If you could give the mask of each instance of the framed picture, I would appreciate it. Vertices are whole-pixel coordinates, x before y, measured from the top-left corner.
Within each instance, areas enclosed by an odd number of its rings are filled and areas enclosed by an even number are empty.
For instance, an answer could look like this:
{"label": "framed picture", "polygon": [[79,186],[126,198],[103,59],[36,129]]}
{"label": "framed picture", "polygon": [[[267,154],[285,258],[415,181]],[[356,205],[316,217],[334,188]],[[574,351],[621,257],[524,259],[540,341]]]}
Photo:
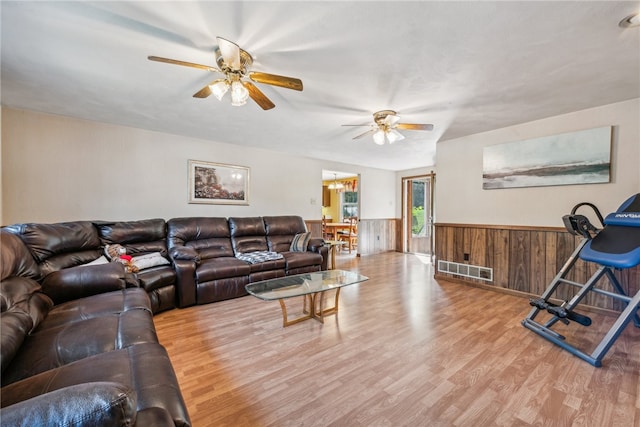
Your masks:
{"label": "framed picture", "polygon": [[212,204],[224,204],[245,205],[249,205],[249,168],[241,166],[216,163],[192,160],[188,160],[189,178],[189,203]]}
{"label": "framed picture", "polygon": [[495,189],[506,188],[581,184],[610,183],[612,127],[608,126],[528,140],[484,147],[483,156],[483,189]]}

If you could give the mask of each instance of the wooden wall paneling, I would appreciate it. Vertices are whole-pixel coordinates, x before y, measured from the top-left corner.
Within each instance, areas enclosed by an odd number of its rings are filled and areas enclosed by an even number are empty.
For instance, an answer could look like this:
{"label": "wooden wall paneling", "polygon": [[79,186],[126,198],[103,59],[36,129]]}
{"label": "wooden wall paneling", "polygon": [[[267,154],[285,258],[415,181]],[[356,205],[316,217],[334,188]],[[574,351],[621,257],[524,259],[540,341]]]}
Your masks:
{"label": "wooden wall paneling", "polygon": [[531,239],[531,264],[529,280],[529,292],[539,295],[542,294],[548,285],[546,278],[546,237],[547,233],[539,231],[533,231],[530,233]]}
{"label": "wooden wall paneling", "polygon": [[462,263],[465,249],[465,228],[461,227],[455,227],[454,232],[454,244],[453,251],[454,249],[453,258],[450,260],[458,263]]}
{"label": "wooden wall paneling", "polygon": [[358,226],[358,253],[361,255],[366,255],[383,252],[392,251],[396,251],[397,247],[397,240],[396,235],[397,221],[394,217],[393,219],[364,219],[359,221]]}
{"label": "wooden wall paneling", "polygon": [[544,279],[545,285],[544,290],[548,286],[557,274],[559,270],[557,266],[557,242],[558,238],[557,233],[550,232],[552,233],[545,233],[545,275]]}
{"label": "wooden wall paneling", "polygon": [[[486,229],[482,228],[469,228],[468,236],[469,242],[466,246],[467,246],[469,252],[464,252],[469,254],[469,264],[478,266],[489,267],[487,264],[487,260]],[[478,283],[486,283],[486,281],[478,279],[472,279]]]}
{"label": "wooden wall paneling", "polygon": [[493,229],[491,230],[493,237],[493,267],[494,284],[499,287],[504,288],[509,288],[509,280],[510,250],[510,234],[509,230]]}
{"label": "wooden wall paneling", "polygon": [[[493,287],[523,292],[532,296],[540,296],[572,254],[580,239],[559,228],[515,227],[508,227],[459,224],[436,224],[435,233],[435,259],[464,263],[463,254],[470,253],[470,264],[486,266],[493,269]],[[614,272],[626,293],[632,296],[636,294],[640,288],[640,265],[633,268]],[[599,265],[578,260],[568,279],[584,284],[598,269]],[[624,304],[610,298],[590,292],[582,303],[595,307],[620,311]],[[569,300],[579,288],[563,284],[555,296],[563,300]],[[439,272],[435,274],[474,284],[491,285],[491,283]],[[611,289],[604,279],[598,286]]]}
{"label": "wooden wall paneling", "polygon": [[[575,248],[574,244],[575,244],[574,236],[568,233],[556,233],[556,272],[558,272],[566,262]],[[556,297],[565,301],[569,300],[575,293],[575,289],[571,286],[565,285],[561,285],[556,293]],[[574,270],[566,277],[569,280],[576,281],[576,275]]]}
{"label": "wooden wall paneling", "polygon": [[305,223],[308,231],[311,232],[311,236],[315,238],[322,238],[322,221],[320,220],[305,220]]}
{"label": "wooden wall paneling", "polygon": [[359,254],[363,255],[364,254],[372,253],[372,248],[370,248],[370,239],[371,235],[368,226],[369,220],[359,220],[358,225],[358,246],[357,250]]}
{"label": "wooden wall paneling", "polygon": [[530,270],[530,231],[510,230],[510,237],[509,260],[509,288],[514,290],[526,292],[530,290],[529,284]]}

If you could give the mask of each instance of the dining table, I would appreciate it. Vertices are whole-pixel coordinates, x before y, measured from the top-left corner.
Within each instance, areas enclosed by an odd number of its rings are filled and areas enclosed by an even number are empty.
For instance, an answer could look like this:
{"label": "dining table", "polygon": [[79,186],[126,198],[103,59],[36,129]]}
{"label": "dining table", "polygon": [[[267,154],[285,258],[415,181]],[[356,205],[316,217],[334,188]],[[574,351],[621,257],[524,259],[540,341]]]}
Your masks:
{"label": "dining table", "polygon": [[325,225],[327,233],[332,234],[336,240],[340,231],[344,231],[348,232],[350,225],[350,223],[337,222],[335,223],[331,222],[327,222]]}

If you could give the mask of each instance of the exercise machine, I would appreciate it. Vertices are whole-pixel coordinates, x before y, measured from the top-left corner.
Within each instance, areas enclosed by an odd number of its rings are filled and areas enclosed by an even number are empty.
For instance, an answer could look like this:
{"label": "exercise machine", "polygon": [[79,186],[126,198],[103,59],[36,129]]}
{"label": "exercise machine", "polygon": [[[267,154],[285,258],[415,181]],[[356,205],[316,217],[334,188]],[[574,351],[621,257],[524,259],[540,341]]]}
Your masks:
{"label": "exercise machine", "polygon": [[[624,201],[616,212],[609,214],[604,220],[595,205],[588,203],[580,203],[573,208],[570,215],[565,215],[562,220],[569,232],[582,238],[577,247],[540,297],[530,299],[530,304],[533,308],[522,322],[523,326],[596,367],[602,366],[602,359],[632,319],[636,327],[640,327],[640,317],[638,313],[640,306],[640,289],[636,285],[637,290],[634,296],[628,296],[613,270],[629,269],[640,264],[640,192]],[[551,328],[559,322],[568,325],[574,322],[587,328],[593,322],[587,315],[576,312],[576,308],[590,291],[622,302],[623,308],[613,324],[592,352],[588,353],[568,343],[566,337]],[[596,271],[584,284],[567,279],[578,259],[599,265]],[[585,215],[576,214],[576,210],[584,206],[591,207],[601,224],[601,228],[594,226]],[[573,295],[570,299],[559,304],[550,301],[555,295],[554,302],[560,293]],[[544,322],[539,322],[534,319],[541,313],[547,313],[552,316]],[[597,285],[606,284],[605,276],[610,284],[609,290]],[[567,287],[573,288],[573,292],[566,292]]]}

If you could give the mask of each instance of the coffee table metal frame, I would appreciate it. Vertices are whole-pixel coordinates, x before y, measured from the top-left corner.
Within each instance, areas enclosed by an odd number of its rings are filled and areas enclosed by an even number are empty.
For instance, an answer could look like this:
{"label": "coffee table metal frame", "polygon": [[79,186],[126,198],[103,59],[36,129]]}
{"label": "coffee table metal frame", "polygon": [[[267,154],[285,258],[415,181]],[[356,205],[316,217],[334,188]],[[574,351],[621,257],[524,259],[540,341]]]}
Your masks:
{"label": "coffee table metal frame", "polygon": [[[309,319],[315,319],[324,324],[324,317],[337,313],[341,287],[361,283],[369,278],[354,272],[339,270],[327,270],[266,280],[249,284],[244,287],[249,294],[266,301],[279,300],[283,316],[283,328]],[[303,315],[293,319],[288,318],[285,299],[303,296]],[[333,307],[324,308],[325,293],[331,290],[336,291]]]}

